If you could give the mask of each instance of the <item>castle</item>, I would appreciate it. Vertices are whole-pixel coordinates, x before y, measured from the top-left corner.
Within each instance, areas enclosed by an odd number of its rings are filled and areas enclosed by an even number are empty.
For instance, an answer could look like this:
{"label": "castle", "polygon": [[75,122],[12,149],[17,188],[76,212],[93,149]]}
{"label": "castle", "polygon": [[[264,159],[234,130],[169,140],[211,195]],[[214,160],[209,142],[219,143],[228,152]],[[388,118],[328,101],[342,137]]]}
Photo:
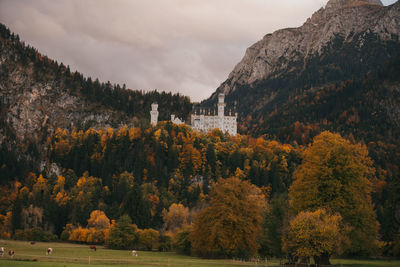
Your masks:
{"label": "castle", "polygon": [[[193,111],[191,115],[191,125],[192,129],[199,131],[207,132],[217,128],[224,132],[227,132],[231,135],[237,135],[237,118],[238,114],[231,110],[226,111],[225,108],[226,104],[224,102],[224,94],[220,93],[218,96],[217,112],[212,109],[199,108]],[[157,123],[158,119],[158,104],[154,103],[152,105],[152,110],[150,111],[151,119],[151,123],[154,127]],[[171,115],[171,121],[176,124],[184,124],[181,120],[173,115]]]}

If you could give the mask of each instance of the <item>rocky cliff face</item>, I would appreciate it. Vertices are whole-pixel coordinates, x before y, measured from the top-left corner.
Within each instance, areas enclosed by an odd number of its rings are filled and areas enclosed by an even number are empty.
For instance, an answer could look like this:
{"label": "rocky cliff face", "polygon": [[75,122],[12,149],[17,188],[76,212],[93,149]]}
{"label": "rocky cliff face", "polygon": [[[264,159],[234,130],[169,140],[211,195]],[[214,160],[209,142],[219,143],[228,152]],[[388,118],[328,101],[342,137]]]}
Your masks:
{"label": "rocky cliff face", "polygon": [[[379,0],[330,0],[325,7],[315,12],[300,28],[291,28],[279,30],[271,34],[267,34],[263,39],[248,48],[243,59],[238,63],[225,82],[218,88],[218,92],[222,91],[229,95],[230,92],[234,91],[241,85],[249,85],[269,78],[273,78],[285,72],[294,70],[289,68],[292,62],[303,62],[300,70],[306,68],[307,60],[314,57],[322,54],[322,49],[338,36],[342,37],[344,41],[349,43],[354,41],[355,36],[359,37],[359,34],[373,33],[380,37],[382,41],[390,40],[398,37],[400,24],[400,2],[385,8]],[[363,37],[357,40],[359,47],[363,46],[364,42]]]}
{"label": "rocky cliff face", "polygon": [[[21,58],[25,56],[20,50],[17,45],[18,41],[11,41],[2,39],[0,43],[0,78],[0,97],[2,106],[6,113],[1,116],[5,123],[8,124],[13,131],[17,140],[22,141],[25,139],[30,139],[40,143],[41,139],[45,135],[52,132],[57,128],[71,129],[75,127],[81,128],[94,127],[115,127],[122,124],[129,124],[133,119],[125,114],[94,103],[88,102],[85,98],[71,92],[71,88],[65,84],[65,80],[62,71],[56,75],[48,74],[45,78],[43,73],[37,74],[38,70],[35,62]],[[37,53],[38,57],[44,57]],[[25,64],[20,64],[23,60]]]}
{"label": "rocky cliff face", "polygon": [[[18,139],[32,138],[39,141],[44,131],[52,132],[57,128],[71,129],[75,127],[82,128],[93,127],[100,128],[117,126],[124,123],[129,123],[129,118],[109,109],[91,104],[65,90],[57,81],[35,82],[29,74],[29,70],[15,69],[10,75],[7,80],[0,83],[0,96],[7,105],[7,110],[6,121],[12,126]],[[8,62],[0,62],[0,65]]]}

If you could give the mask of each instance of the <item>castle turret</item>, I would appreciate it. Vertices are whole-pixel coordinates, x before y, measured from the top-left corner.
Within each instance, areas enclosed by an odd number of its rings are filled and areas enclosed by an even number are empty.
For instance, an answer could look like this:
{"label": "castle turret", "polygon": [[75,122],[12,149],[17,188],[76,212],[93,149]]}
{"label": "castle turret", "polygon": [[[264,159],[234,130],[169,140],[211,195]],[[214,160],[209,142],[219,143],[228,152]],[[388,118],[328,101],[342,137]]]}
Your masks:
{"label": "castle turret", "polygon": [[221,92],[218,96],[218,111],[217,122],[216,126],[222,131],[225,131],[224,123],[224,119],[225,113],[224,109],[226,105],[224,102],[224,94],[222,93]]}
{"label": "castle turret", "polygon": [[159,112],[158,111],[158,105],[157,103],[153,103],[151,106],[152,110],[150,111],[151,119],[150,121],[153,126],[156,126],[157,125]]}
{"label": "castle turret", "polygon": [[224,102],[224,94],[222,93],[220,93],[218,97],[218,115],[219,117],[223,117],[224,115],[224,108],[226,105]]}

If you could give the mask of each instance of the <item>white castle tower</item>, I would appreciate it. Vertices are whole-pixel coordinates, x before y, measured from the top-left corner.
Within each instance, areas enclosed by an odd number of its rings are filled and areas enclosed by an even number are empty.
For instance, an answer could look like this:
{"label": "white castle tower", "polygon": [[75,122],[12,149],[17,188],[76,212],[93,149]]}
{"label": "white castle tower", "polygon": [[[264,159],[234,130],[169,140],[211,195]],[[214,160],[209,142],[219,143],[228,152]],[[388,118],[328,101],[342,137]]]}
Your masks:
{"label": "white castle tower", "polygon": [[153,126],[156,126],[157,125],[159,112],[158,111],[158,104],[156,103],[152,103],[151,108],[153,109],[150,111],[151,119],[150,121]]}
{"label": "white castle tower", "polygon": [[219,129],[224,130],[224,121],[225,111],[224,111],[226,104],[224,102],[224,94],[222,93],[221,92],[218,96],[218,122],[217,124]]}

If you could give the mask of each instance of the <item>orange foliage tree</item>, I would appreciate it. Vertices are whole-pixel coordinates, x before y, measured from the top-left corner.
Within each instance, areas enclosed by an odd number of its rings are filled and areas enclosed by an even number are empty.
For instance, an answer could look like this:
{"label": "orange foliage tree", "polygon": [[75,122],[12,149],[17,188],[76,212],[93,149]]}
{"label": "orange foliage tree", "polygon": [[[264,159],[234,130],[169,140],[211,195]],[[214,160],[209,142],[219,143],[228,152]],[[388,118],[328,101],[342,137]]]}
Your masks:
{"label": "orange foliage tree", "polygon": [[180,229],[185,225],[188,224],[189,210],[189,209],[181,204],[178,204],[174,203],[169,207],[168,211],[164,209],[163,213],[164,229],[173,233],[177,233],[175,232]]}
{"label": "orange foliage tree", "polygon": [[194,251],[201,256],[209,256],[213,257],[217,256],[232,257],[249,257],[255,255],[259,246],[257,240],[258,235],[261,228],[262,220],[261,214],[265,206],[265,197],[259,188],[251,184],[247,181],[243,181],[238,178],[235,177],[226,179],[219,179],[211,194],[210,207],[205,209],[196,217],[190,237]]}
{"label": "orange foliage tree", "polygon": [[92,227],[98,229],[105,229],[110,228],[110,221],[109,219],[103,211],[99,210],[95,210],[91,212],[90,217],[88,221],[88,227]]}

